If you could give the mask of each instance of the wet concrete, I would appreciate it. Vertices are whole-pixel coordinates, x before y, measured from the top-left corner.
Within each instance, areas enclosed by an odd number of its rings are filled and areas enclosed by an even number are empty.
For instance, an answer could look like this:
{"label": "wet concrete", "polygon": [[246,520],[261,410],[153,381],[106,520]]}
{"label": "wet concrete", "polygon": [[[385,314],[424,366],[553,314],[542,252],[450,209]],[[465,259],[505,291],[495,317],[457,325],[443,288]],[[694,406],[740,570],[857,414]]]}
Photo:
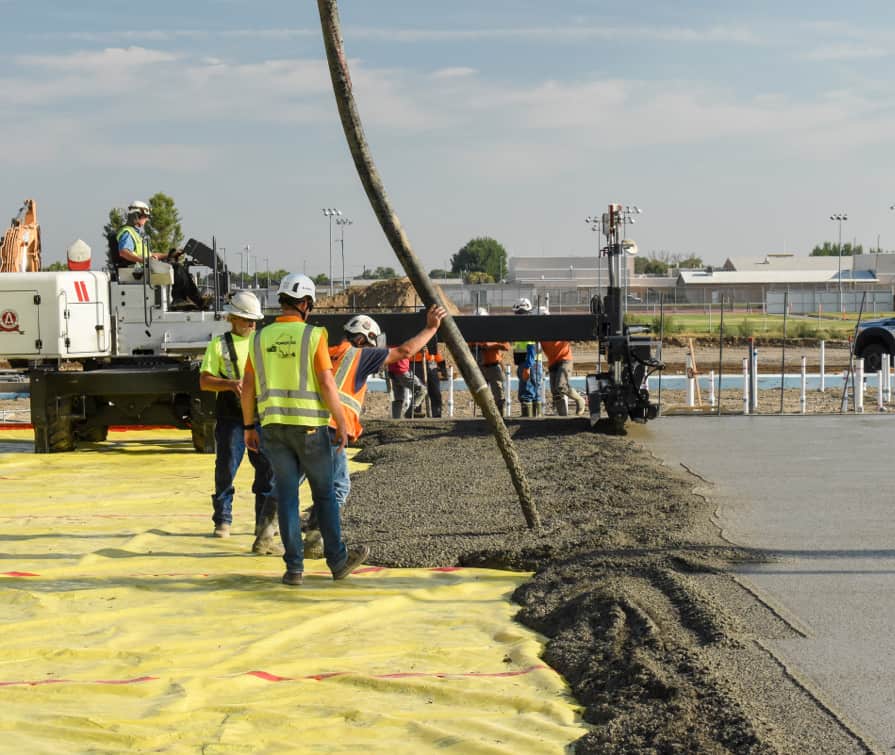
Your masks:
{"label": "wet concrete", "polygon": [[803,636],[766,641],[772,652],[817,691],[819,697],[877,745],[880,751],[895,751],[895,551],[891,462],[895,418],[884,415],[664,418],[630,434],[670,465],[681,465],[716,485],[712,494],[718,502],[717,520],[727,541],[766,553],[772,560],[735,569],[737,576]]}

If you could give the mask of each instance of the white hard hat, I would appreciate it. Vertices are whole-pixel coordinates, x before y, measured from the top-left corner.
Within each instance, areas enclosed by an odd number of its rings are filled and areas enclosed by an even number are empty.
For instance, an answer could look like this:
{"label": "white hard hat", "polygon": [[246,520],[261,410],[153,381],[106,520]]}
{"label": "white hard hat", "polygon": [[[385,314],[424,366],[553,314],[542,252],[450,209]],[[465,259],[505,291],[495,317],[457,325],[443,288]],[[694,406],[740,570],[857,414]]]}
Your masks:
{"label": "white hard hat", "polygon": [[372,346],[376,346],[378,337],[381,335],[381,330],[377,323],[373,319],[366,315],[357,315],[347,322],[344,327],[345,333],[351,336],[356,335],[361,335],[365,337],[368,343]]}
{"label": "white hard hat", "polygon": [[313,305],[316,300],[316,287],[312,280],[306,275],[293,273],[285,276],[281,281],[278,290],[278,295],[283,294],[293,299],[298,300],[306,297],[310,297]]}
{"label": "white hard hat", "polygon": [[474,315],[481,316],[488,316],[489,312],[486,308],[482,307],[478,307],[475,311]]}
{"label": "white hard hat", "polygon": [[82,240],[78,239],[70,245],[66,251],[67,255],[68,267],[71,270],[89,270],[91,262],[91,247]]}
{"label": "white hard hat", "polygon": [[513,312],[516,314],[526,314],[532,312],[532,306],[531,301],[527,298],[520,298],[513,306]]}
{"label": "white hard hat", "polygon": [[264,316],[262,310],[260,303],[256,296],[252,293],[247,291],[241,291],[234,294],[230,300],[230,308],[226,310],[226,314],[248,320],[262,320]]}
{"label": "white hard hat", "polygon": [[135,200],[128,206],[128,215],[135,214],[139,214],[146,215],[147,217],[151,215],[151,209],[147,203],[139,200]]}

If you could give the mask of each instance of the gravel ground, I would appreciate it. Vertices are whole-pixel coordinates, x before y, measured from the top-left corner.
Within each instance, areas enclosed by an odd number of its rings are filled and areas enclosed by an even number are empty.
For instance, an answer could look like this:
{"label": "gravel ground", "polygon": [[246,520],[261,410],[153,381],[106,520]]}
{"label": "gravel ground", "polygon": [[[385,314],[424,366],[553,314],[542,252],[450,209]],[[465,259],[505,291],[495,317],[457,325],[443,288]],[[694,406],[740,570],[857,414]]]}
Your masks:
{"label": "gravel ground", "polygon": [[519,620],[547,637],[544,659],[565,676],[594,730],[576,743],[576,751],[600,753],[867,753],[868,747],[797,678],[766,650],[765,640],[799,637],[798,631],[744,588],[728,573],[732,564],[758,559],[758,555],[723,542],[712,520],[714,508],[709,487],[701,480],[663,466],[635,441],[586,431],[586,421],[555,418],[508,423],[544,524],[541,532],[528,531],[499,452],[481,420],[368,421],[359,460],[373,463],[369,470],[356,474],[344,518],[347,541],[368,543],[374,563],[395,566],[483,566],[534,571],[534,577],[515,592]]}

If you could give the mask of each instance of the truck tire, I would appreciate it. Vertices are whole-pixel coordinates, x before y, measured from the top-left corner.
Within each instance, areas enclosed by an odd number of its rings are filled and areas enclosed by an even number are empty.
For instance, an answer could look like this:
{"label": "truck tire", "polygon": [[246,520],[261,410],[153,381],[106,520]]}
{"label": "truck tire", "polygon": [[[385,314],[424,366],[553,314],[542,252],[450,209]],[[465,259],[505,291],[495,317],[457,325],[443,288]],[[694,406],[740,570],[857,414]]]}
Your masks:
{"label": "truck tire", "polygon": [[864,368],[865,374],[872,374],[878,372],[882,367],[882,356],[885,350],[883,344],[875,342],[870,344],[864,348],[861,355],[864,360]]}
{"label": "truck tire", "polygon": [[47,439],[48,451],[52,453],[73,451],[75,447],[75,440],[72,425],[72,421],[69,402],[60,402],[47,407]]}
{"label": "truck tire", "polygon": [[106,441],[108,436],[108,426],[93,426],[75,429],[75,435],[78,440],[95,443]]}

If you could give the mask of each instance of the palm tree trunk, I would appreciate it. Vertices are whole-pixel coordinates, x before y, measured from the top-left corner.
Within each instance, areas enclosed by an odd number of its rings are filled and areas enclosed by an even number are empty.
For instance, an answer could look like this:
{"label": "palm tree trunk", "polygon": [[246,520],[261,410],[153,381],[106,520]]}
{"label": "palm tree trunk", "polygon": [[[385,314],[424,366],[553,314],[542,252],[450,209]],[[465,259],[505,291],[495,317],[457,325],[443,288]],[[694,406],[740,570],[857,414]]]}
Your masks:
{"label": "palm tree trunk", "polygon": [[[418,260],[395,212],[391,207],[365,138],[360,117],[353,96],[350,75],[342,41],[337,0],[317,0],[327,57],[336,101],[346,138],[359,175],[369,200],[384,232],[417,293],[426,306],[443,303]],[[540,528],[539,514],[531,497],[530,487],[511,439],[488,386],[451,316],[447,315],[441,325],[441,334],[456,362],[477,405],[481,408],[503,456],[519,498],[522,511],[529,528]]]}

